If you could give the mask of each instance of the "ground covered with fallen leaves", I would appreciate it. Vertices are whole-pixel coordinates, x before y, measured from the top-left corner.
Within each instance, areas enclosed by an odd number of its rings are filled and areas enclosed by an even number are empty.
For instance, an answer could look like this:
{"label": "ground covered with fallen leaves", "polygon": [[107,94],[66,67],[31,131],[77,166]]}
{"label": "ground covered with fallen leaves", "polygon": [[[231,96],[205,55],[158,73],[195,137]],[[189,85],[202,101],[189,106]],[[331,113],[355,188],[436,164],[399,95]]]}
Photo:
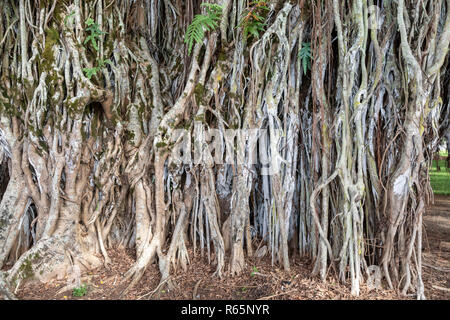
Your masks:
{"label": "ground covered with fallen leaves", "polygon": [[[328,281],[322,282],[317,278],[311,276],[311,262],[304,259],[294,259],[289,273],[276,266],[272,266],[270,255],[260,259],[255,258],[247,259],[247,270],[237,277],[225,276],[221,279],[212,276],[215,270],[214,266],[208,264],[206,254],[202,257],[198,251],[195,255],[190,249],[190,263],[186,272],[180,268],[173,273],[170,279],[172,286],[168,288],[167,283],[159,285],[160,275],[157,265],[153,264],[148,268],[139,284],[127,293],[122,294],[127,285],[123,280],[124,273],[132,266],[134,259],[133,252],[125,249],[112,249],[108,250],[112,263],[106,268],[102,267],[82,275],[81,281],[86,289],[83,297],[75,297],[72,289],[67,289],[67,279],[57,280],[44,284],[36,283],[28,283],[22,285],[15,291],[19,299],[69,300],[74,299],[98,300],[107,299],[135,299],[139,300],[154,299],[187,299],[191,300],[216,299],[250,300],[263,299],[298,299],[302,300],[323,299],[413,299],[414,297],[401,297],[396,290],[378,289],[371,290],[363,284],[359,298],[350,295],[350,285],[341,284],[330,274]],[[450,196],[436,196],[434,205],[429,208],[424,218],[426,234],[424,238],[423,267],[425,294],[428,299],[450,299]]]}

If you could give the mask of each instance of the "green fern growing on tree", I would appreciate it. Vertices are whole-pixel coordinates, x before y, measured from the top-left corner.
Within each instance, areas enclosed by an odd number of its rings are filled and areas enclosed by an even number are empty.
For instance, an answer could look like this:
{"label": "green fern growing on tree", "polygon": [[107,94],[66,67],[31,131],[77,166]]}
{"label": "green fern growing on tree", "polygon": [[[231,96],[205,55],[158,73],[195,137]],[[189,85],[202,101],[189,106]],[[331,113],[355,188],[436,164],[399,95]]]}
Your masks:
{"label": "green fern growing on tree", "polygon": [[[99,25],[92,18],[88,18],[85,23],[88,27],[86,29],[89,33],[84,42],[82,43],[85,45],[91,43],[92,47],[97,51],[99,50],[97,42],[101,40],[100,36],[108,33],[100,30]],[[109,59],[97,59],[97,66],[90,68],[83,68],[83,71],[88,79],[91,79],[95,75],[103,68],[108,64],[112,64]],[[71,16],[70,14],[66,19]]]}
{"label": "green fern growing on tree", "polygon": [[303,69],[304,74],[306,74],[308,70],[312,69],[311,68],[312,52],[311,47],[311,43],[309,42],[303,42],[298,56],[301,61]]}
{"label": "green fern growing on tree", "polygon": [[89,26],[85,29],[90,33],[86,39],[85,38],[84,44],[91,42],[91,44],[94,48],[98,52],[98,48],[97,41],[100,40],[100,36],[106,34],[106,32],[100,30],[99,25],[99,24],[95,22],[92,18],[90,18],[86,20],[86,25]]}
{"label": "green fern growing on tree", "polygon": [[205,31],[211,31],[215,30],[218,26],[221,19],[223,7],[216,4],[205,3],[200,6],[205,7],[206,11],[206,15],[200,14],[195,15],[191,23],[188,27],[185,36],[185,42],[188,46],[188,51],[190,55],[191,53],[194,42],[198,43],[202,43],[205,36]]}
{"label": "green fern growing on tree", "polygon": [[106,66],[106,64],[112,64],[111,60],[107,59],[106,60],[102,59],[99,59],[98,62],[97,66],[96,66],[92,68],[83,68],[83,72],[84,71],[87,78],[91,80],[92,76],[97,74],[100,70]]}
{"label": "green fern growing on tree", "polygon": [[264,17],[268,11],[270,11],[266,1],[254,1],[250,3],[250,7],[244,11],[244,14],[238,27],[243,27],[243,32],[244,38],[247,39],[251,36],[253,36],[258,39],[259,37],[259,33],[263,31],[266,24],[265,22],[266,18]]}

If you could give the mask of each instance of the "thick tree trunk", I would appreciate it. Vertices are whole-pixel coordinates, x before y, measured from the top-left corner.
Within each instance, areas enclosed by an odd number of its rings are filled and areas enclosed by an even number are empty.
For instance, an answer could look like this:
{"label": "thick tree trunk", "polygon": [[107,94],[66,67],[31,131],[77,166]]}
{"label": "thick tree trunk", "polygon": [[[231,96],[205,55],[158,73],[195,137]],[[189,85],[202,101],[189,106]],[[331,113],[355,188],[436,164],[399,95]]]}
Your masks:
{"label": "thick tree trunk", "polygon": [[[376,6],[373,0],[272,1],[218,0],[205,7],[202,0],[176,1],[49,1],[9,0],[0,7],[0,153],[2,181],[0,209],[0,266],[8,270],[0,284],[0,293],[12,299],[11,290],[30,278],[45,281],[82,269],[109,263],[108,247],[127,246],[136,250],[136,262],[125,276],[129,288],[139,281],[149,264],[157,262],[161,272],[161,281],[171,286],[170,273],[180,265],[186,270],[189,244],[216,265],[215,276],[245,272],[246,256],[270,254],[272,261],[289,270],[292,262],[288,244],[314,261],[313,274],[324,280],[330,275],[351,283],[354,296],[374,267],[381,267],[388,287],[401,287],[403,295],[414,291],[421,300],[424,296],[421,272],[422,216],[430,194],[427,166],[448,118],[448,50],[450,39],[450,0],[425,0],[420,6],[401,0]],[[265,250],[253,250],[254,239],[263,240]],[[193,17],[199,13],[211,20],[206,26]],[[190,48],[187,26],[196,32]]]}

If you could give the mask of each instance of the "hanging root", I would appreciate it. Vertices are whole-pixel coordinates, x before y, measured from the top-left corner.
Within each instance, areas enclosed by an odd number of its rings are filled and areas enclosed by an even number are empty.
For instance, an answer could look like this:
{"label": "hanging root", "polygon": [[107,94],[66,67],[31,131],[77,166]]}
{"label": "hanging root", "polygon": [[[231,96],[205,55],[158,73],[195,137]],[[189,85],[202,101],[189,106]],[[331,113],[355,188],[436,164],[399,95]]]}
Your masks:
{"label": "hanging root", "polygon": [[[126,293],[141,280],[148,266],[157,261],[161,275],[160,285],[176,286],[170,275],[181,266],[185,271],[190,260],[188,247],[215,267],[214,276],[236,275],[246,271],[248,257],[269,255],[272,263],[290,271],[295,254],[314,260],[312,273],[325,281],[329,275],[351,285],[351,293],[358,296],[362,282],[372,281],[370,271],[379,267],[384,281],[378,281],[406,295],[414,292],[420,300],[425,297],[422,276],[422,218],[431,195],[427,167],[448,122],[449,96],[448,49],[450,41],[450,0],[394,1],[353,0],[289,1],[216,1],[217,15],[201,39],[193,39],[191,51],[185,43],[186,29],[196,14],[211,15],[200,0],[175,1],[18,1],[6,0],[0,10],[0,173],[4,188],[0,188],[0,267],[9,268],[6,284],[13,289],[33,276],[44,281],[68,272],[77,265],[90,267],[111,262],[107,249],[118,245],[136,250],[136,262],[125,275]],[[1,282],[5,297],[14,297]]]}

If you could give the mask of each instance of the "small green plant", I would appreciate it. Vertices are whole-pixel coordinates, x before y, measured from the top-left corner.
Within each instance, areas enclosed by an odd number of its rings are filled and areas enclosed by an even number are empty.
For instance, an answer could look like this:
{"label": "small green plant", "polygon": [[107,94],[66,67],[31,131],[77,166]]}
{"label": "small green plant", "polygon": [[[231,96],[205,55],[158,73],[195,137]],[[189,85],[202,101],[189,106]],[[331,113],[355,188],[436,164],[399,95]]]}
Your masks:
{"label": "small green plant", "polygon": [[92,68],[83,68],[83,70],[85,73],[85,74],[88,79],[91,79],[93,75],[95,75],[98,71],[98,67],[94,67]]}
{"label": "small green plant", "polygon": [[253,266],[252,270],[253,270],[251,273],[252,278],[254,276],[255,276],[256,273],[259,273],[259,271],[257,267]]}
{"label": "small green plant", "polygon": [[72,294],[75,297],[81,297],[86,295],[87,291],[87,287],[84,285],[80,285],[82,286],[73,289]]}
{"label": "small green plant", "polygon": [[205,31],[212,31],[218,27],[219,22],[221,19],[223,7],[216,4],[204,3],[200,5],[206,9],[206,15],[199,14],[195,15],[191,23],[188,27],[185,36],[185,42],[188,46],[188,51],[190,55],[191,53],[194,42],[198,43],[202,43],[205,36]]}
{"label": "small green plant", "polygon": [[[101,41],[100,36],[108,33],[100,30],[99,26],[92,18],[88,18],[85,22],[87,26],[86,31],[90,33],[85,40],[83,44],[87,44],[90,43],[95,50],[98,51],[98,41]],[[97,65],[91,68],[83,68],[83,71],[88,79],[90,79],[96,74],[103,68],[108,64],[111,64],[111,61],[108,59],[97,59]]]}
{"label": "small green plant", "polygon": [[112,63],[109,59],[103,60],[105,59],[99,59],[98,62],[97,66],[96,66],[92,68],[83,68],[83,70],[85,73],[86,77],[88,77],[88,79],[91,79],[93,75],[97,74],[101,69],[102,68],[106,66],[106,64],[112,64]]}
{"label": "small green plant", "polygon": [[250,5],[244,12],[243,17],[238,27],[243,27],[243,32],[244,38],[247,39],[251,36],[254,36],[255,38],[259,38],[259,32],[264,31],[264,27],[266,26],[264,14],[270,10],[267,5],[267,1],[254,1],[250,3]]}
{"label": "small green plant", "polygon": [[100,40],[100,36],[106,34],[106,32],[100,30],[99,26],[92,18],[88,18],[85,22],[87,26],[89,26],[85,29],[90,33],[86,39],[85,38],[84,44],[86,44],[90,42],[93,47],[97,52],[98,50],[98,46],[96,42]]}
{"label": "small green plant", "polygon": [[298,56],[301,61],[303,69],[304,74],[306,74],[308,70],[312,69],[311,68],[312,53],[311,48],[311,43],[309,42],[303,42]]}

